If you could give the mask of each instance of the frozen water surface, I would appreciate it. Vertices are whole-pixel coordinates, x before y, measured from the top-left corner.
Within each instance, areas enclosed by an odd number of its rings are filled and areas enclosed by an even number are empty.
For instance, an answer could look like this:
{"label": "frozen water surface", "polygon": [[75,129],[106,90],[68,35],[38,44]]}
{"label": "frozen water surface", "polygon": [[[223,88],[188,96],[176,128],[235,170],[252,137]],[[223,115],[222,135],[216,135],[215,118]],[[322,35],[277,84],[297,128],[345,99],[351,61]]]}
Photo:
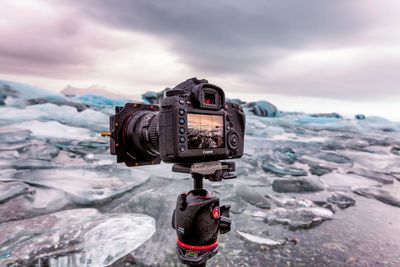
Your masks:
{"label": "frozen water surface", "polygon": [[[178,193],[191,189],[192,181],[188,175],[172,173],[170,164],[132,168],[117,163],[108,150],[108,140],[100,138],[98,132],[108,128],[108,116],[113,113],[113,106],[122,101],[93,96],[69,98],[36,88],[3,81],[0,85],[0,178],[0,266],[180,266],[175,255],[176,235],[171,226],[171,217]],[[345,118],[336,114],[279,113],[275,118],[254,116],[249,106],[247,112],[247,131],[244,157],[237,161],[237,179],[215,183],[205,182],[205,187],[220,196],[222,204],[231,204],[233,225],[230,233],[220,236],[220,251],[207,266],[400,266],[400,206],[400,124],[377,117],[367,117],[362,120]]]}

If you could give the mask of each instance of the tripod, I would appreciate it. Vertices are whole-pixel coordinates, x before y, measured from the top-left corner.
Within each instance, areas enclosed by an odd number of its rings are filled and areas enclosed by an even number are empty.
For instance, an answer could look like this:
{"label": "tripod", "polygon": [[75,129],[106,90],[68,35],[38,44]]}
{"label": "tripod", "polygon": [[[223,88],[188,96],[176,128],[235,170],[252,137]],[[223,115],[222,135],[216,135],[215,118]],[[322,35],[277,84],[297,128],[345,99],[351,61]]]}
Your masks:
{"label": "tripod", "polygon": [[224,162],[215,161],[189,164],[174,164],[172,168],[172,172],[191,173],[193,180],[193,190],[179,194],[174,212],[172,218],[172,227],[176,230],[177,236],[177,254],[181,262],[190,266],[194,266],[199,267],[206,266],[206,261],[218,253],[218,233],[224,234],[230,231],[231,221],[229,217],[230,205],[220,206],[219,199],[212,193],[203,188],[203,178],[213,181],[222,181],[222,179],[232,179],[237,177],[231,172],[235,171],[235,166],[234,162]]}

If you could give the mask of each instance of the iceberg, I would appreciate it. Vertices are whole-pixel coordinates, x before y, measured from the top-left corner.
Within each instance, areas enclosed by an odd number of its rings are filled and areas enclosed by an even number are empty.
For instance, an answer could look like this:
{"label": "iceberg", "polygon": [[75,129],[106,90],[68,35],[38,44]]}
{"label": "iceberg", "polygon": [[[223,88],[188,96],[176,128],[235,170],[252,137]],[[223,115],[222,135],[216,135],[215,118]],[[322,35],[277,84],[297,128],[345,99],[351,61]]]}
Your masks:
{"label": "iceberg", "polygon": [[249,111],[258,116],[265,117],[276,117],[279,115],[278,110],[272,103],[262,100],[260,101],[254,102],[250,102],[243,105]]}
{"label": "iceberg", "polygon": [[115,99],[109,98],[102,96],[90,94],[86,94],[84,95],[71,97],[71,100],[85,104],[91,107],[98,108],[102,108],[118,106],[122,106],[128,102],[128,100],[124,99]]}
{"label": "iceberg", "polygon": [[25,100],[37,98],[44,98],[57,101],[67,101],[67,98],[61,94],[46,90],[42,88],[37,87],[25,84],[9,81],[0,80],[0,99],[3,99],[3,101],[7,98],[12,98],[16,99]]}

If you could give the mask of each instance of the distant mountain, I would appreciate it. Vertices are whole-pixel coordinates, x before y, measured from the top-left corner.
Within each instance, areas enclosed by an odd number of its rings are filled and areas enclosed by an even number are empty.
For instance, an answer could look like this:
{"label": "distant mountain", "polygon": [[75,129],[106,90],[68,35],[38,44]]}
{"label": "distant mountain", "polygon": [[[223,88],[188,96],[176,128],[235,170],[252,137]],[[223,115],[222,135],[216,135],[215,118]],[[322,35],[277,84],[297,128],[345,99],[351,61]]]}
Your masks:
{"label": "distant mountain", "polygon": [[140,96],[136,95],[127,95],[119,94],[111,92],[105,88],[102,87],[97,85],[93,85],[89,87],[85,88],[80,88],[69,85],[61,91],[62,94],[68,96],[81,96],[89,94],[92,94],[101,96],[114,99],[129,99],[133,100],[140,99]]}

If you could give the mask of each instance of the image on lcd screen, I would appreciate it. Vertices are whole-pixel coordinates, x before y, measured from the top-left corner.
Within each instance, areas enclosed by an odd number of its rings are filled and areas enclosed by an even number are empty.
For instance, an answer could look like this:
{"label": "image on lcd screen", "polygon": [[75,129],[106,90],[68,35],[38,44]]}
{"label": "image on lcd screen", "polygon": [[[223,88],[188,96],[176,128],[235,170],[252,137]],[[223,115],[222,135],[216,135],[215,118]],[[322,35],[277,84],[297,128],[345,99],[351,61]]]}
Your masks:
{"label": "image on lcd screen", "polygon": [[223,116],[217,115],[193,114],[188,113],[188,148],[191,149],[224,148],[224,121]]}

